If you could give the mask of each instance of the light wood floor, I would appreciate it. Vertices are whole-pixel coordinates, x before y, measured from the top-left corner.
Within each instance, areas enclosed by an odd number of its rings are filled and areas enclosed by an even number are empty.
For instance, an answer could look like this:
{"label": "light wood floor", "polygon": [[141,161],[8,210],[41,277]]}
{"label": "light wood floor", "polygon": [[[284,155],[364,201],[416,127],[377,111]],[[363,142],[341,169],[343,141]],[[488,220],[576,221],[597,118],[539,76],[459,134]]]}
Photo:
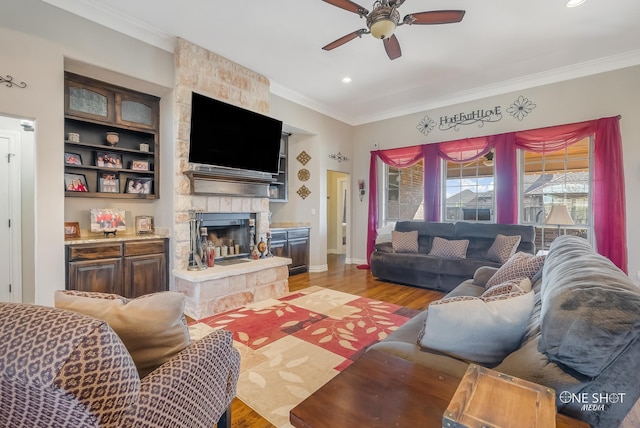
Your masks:
{"label": "light wood floor", "polygon": [[[392,303],[414,309],[425,309],[431,301],[441,298],[443,294],[439,292],[424,289],[385,282],[375,279],[368,270],[358,270],[355,265],[344,265],[344,256],[328,255],[328,271],[319,273],[307,273],[295,275],[289,278],[289,285],[290,291],[296,291],[311,286],[319,286],[378,300]],[[232,428],[272,428],[271,424],[238,399],[236,397],[232,404]]]}

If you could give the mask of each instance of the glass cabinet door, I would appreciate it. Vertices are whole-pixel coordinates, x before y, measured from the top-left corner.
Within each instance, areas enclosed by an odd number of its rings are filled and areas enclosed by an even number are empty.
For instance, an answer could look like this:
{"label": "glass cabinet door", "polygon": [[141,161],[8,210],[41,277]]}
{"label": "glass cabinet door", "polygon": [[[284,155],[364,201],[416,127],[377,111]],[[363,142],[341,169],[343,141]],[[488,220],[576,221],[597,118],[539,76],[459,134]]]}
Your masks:
{"label": "glass cabinet door", "polygon": [[120,93],[116,93],[116,123],[128,126],[132,126],[140,128],[156,129],[157,125],[158,111],[158,104],[157,100],[149,99],[131,94]]}
{"label": "glass cabinet door", "polygon": [[90,86],[85,84],[67,80],[65,94],[65,113],[76,116],[99,120],[105,122],[113,122],[114,114],[114,93],[109,90]]}

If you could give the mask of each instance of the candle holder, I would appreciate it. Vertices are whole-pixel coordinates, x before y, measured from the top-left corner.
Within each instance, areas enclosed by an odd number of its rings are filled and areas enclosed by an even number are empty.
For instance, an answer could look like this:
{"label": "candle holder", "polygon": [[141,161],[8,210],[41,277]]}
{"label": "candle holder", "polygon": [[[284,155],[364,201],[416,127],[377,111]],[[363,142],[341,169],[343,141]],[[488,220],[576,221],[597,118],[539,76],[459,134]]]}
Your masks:
{"label": "candle holder", "polygon": [[187,270],[193,271],[204,270],[207,268],[206,264],[203,259],[204,251],[200,237],[200,227],[202,216],[194,210],[190,210],[189,213],[190,241],[190,247],[189,260]]}

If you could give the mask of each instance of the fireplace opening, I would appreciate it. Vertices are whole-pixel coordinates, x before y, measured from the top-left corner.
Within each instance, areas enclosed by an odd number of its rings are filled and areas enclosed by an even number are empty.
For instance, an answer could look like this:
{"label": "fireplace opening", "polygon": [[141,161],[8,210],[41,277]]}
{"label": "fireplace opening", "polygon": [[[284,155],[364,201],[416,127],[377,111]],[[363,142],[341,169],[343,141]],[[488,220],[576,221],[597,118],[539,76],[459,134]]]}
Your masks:
{"label": "fireplace opening", "polygon": [[202,241],[206,239],[206,244],[211,245],[215,248],[216,260],[248,258],[255,242],[251,242],[251,224],[255,224],[256,215],[253,213],[202,213],[201,216],[200,228]]}

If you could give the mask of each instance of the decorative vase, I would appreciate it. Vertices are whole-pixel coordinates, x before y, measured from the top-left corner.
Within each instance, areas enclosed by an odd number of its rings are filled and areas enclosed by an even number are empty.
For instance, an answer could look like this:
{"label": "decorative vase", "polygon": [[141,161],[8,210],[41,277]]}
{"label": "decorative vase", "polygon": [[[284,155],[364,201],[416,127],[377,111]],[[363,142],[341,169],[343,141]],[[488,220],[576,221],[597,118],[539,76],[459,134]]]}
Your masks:
{"label": "decorative vase", "polygon": [[114,146],[119,142],[119,134],[115,132],[107,132],[106,135],[106,140],[109,145]]}

